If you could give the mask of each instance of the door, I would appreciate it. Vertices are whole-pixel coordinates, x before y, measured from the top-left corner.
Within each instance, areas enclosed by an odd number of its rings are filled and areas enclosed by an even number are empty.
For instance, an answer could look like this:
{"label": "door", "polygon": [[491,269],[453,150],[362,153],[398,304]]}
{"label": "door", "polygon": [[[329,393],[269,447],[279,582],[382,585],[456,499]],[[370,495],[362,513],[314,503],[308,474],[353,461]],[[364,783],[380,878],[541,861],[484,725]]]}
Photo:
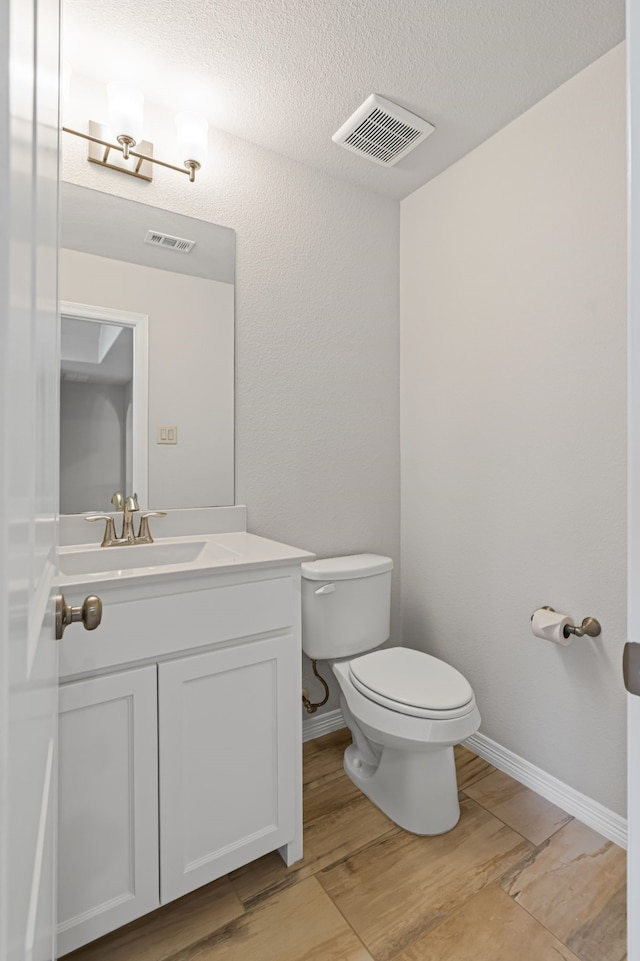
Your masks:
{"label": "door", "polygon": [[292,636],[288,634],[161,663],[158,670],[160,801],[160,853],[161,900],[164,904],[293,840],[295,833],[295,799],[298,788],[295,777],[296,731],[288,693],[297,691]]}
{"label": "door", "polygon": [[0,958],[5,961],[50,961],[54,954],[54,886],[55,740],[57,696],[57,658],[53,624],[57,526],[57,340],[58,53],[59,13],[57,0],[0,0],[0,482]]}
{"label": "door", "polygon": [[157,673],[154,665],[68,683],[60,686],[59,719],[58,954],[64,954],[159,907],[158,842]]}
{"label": "door", "polygon": [[628,690],[628,779],[628,961],[640,961],[640,655],[640,148],[640,55],[635,44],[640,42],[640,0],[627,0],[628,133],[629,155],[629,473],[629,508],[628,531],[629,540],[628,595],[628,644],[625,651],[625,680]]}

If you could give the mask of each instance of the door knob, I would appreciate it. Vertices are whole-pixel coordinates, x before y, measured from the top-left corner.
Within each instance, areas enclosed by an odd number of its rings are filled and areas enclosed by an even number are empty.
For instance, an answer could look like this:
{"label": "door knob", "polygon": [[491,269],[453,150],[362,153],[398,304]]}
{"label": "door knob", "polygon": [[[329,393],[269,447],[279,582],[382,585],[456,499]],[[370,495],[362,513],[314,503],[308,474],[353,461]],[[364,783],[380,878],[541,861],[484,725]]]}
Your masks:
{"label": "door knob", "polygon": [[625,688],[630,693],[640,697],[640,644],[631,642],[625,644],[623,655],[623,676]]}
{"label": "door knob", "polygon": [[56,640],[62,639],[65,627],[72,623],[81,621],[86,630],[93,630],[100,625],[102,614],[102,601],[98,596],[92,595],[87,596],[81,606],[73,607],[67,603],[63,594],[58,594],[56,598],[55,621],[55,634]]}

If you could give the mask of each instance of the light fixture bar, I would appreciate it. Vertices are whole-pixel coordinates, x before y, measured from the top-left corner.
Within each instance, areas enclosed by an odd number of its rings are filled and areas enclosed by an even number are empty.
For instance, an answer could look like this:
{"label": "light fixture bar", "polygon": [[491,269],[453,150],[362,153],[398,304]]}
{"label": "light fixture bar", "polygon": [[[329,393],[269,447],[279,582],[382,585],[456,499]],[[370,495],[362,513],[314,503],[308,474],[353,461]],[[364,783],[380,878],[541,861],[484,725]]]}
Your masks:
{"label": "light fixture bar", "polygon": [[136,151],[127,146],[126,152],[124,146],[118,143],[113,143],[67,127],[63,126],[62,131],[90,142],[102,145],[108,149],[104,154],[103,164],[108,166],[107,162],[108,152],[112,149],[130,157],[138,158],[141,162],[137,165],[136,172],[140,167],[141,163],[145,161],[188,175],[191,183],[195,182],[195,172],[202,166],[197,161],[189,160],[184,161],[184,168],[163,161],[157,158]]}

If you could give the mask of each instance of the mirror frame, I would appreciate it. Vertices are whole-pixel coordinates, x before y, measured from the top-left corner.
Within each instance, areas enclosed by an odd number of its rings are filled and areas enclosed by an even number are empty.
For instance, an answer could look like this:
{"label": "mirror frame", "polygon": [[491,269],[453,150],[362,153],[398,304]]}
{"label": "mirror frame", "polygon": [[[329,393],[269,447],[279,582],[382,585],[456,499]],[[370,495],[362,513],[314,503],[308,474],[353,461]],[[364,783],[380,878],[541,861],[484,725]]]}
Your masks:
{"label": "mirror frame", "polygon": [[133,343],[132,430],[132,491],[121,493],[128,494],[137,493],[141,510],[148,508],[148,335],[148,315],[100,306],[61,301],[60,306],[61,322],[64,317],[95,323],[108,323],[132,329]]}

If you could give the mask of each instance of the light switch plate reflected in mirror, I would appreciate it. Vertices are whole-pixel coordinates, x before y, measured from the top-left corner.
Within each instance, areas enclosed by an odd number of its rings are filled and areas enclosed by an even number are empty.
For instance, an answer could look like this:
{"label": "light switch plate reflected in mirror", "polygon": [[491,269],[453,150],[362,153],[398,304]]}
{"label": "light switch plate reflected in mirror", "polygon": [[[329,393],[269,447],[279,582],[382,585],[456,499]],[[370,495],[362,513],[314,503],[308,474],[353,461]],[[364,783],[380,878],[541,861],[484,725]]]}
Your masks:
{"label": "light switch plate reflected in mirror", "polygon": [[173,445],[177,444],[177,425],[167,425],[158,427],[157,432],[157,444]]}

